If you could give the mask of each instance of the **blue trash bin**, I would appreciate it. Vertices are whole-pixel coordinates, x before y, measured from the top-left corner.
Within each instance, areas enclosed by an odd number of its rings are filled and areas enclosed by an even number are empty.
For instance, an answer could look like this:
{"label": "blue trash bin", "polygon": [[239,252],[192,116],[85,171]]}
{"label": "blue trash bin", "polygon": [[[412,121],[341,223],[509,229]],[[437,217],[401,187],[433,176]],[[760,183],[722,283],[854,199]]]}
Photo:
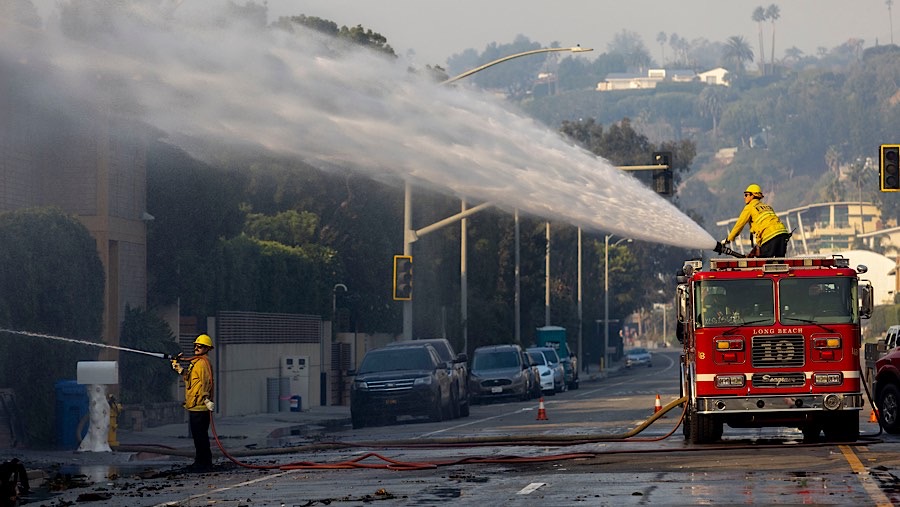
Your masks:
{"label": "blue trash bin", "polygon": [[77,434],[81,421],[89,415],[89,401],[86,386],[78,383],[73,380],[62,380],[55,383],[56,403],[55,425],[56,431],[56,445],[62,449],[76,449],[87,432],[89,424],[84,424],[80,434]]}
{"label": "blue trash bin", "polygon": [[302,397],[299,395],[293,395],[290,399],[290,412],[300,412],[302,409]]}

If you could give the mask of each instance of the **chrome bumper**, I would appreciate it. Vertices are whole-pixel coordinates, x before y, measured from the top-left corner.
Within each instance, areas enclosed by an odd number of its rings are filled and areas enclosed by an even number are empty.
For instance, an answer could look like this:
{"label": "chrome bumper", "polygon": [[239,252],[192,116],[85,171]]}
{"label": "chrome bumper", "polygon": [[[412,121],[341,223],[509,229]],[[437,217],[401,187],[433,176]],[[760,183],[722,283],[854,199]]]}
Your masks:
{"label": "chrome bumper", "polygon": [[719,397],[701,398],[697,399],[697,412],[702,414],[731,413],[774,412],[819,411],[860,410],[864,407],[864,401],[861,393],[835,393],[833,394],[786,396]]}

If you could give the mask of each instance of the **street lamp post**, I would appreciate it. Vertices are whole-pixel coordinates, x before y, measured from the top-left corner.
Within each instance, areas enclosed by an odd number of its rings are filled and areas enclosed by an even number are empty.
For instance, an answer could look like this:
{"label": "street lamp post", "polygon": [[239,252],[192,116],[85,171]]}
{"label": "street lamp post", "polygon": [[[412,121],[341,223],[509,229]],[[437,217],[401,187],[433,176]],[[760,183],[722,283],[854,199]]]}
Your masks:
{"label": "street lamp post", "polygon": [[[320,349],[320,405],[323,406],[327,405],[327,375],[325,365],[325,351],[324,334]],[[331,324],[331,331],[330,344],[335,342],[336,335],[336,297],[338,289],[342,289],[346,293],[348,289],[346,285],[339,283],[334,285],[333,290]]]}
{"label": "street lamp post", "polygon": [[[607,367],[609,363],[609,355],[608,351],[609,339],[609,269],[608,265],[609,259],[609,242],[611,234],[605,235],[605,241],[604,284],[604,338],[603,361],[603,368]],[[632,240],[628,238],[621,238],[611,246],[615,247],[624,241],[632,242]]]}

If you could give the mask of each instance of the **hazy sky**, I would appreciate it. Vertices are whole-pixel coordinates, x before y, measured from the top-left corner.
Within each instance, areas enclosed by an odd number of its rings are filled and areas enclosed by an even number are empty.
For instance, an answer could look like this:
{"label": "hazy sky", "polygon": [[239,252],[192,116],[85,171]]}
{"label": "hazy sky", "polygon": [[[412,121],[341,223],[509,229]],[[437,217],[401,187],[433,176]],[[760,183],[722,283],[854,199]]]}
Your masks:
{"label": "hazy sky", "polygon": [[[779,6],[781,17],[776,23],[776,59],[782,57],[786,48],[796,46],[808,54],[815,54],[818,47],[833,48],[852,38],[864,39],[865,47],[890,43],[891,30],[885,0],[636,0],[568,0],[564,1],[532,0],[457,0],[442,2],[431,0],[268,0],[270,16],[305,14],[330,19],[340,25],[354,26],[360,24],[384,35],[400,56],[414,50],[418,64],[445,64],[448,57],[469,48],[481,51],[490,42],[509,43],[519,34],[546,45],[556,41],[562,46],[582,45],[603,52],[615,33],[627,29],[640,34],[654,59],[660,60],[660,49],[655,39],[659,32],[675,33],[688,40],[702,37],[712,41],[723,41],[734,35],[742,35],[758,53],[758,26],[751,18],[754,8],[774,3]],[[770,24],[766,23],[765,53],[769,57],[771,40]],[[895,39],[900,41],[900,18],[895,11],[897,25]],[[900,11],[900,1],[893,10]]]}

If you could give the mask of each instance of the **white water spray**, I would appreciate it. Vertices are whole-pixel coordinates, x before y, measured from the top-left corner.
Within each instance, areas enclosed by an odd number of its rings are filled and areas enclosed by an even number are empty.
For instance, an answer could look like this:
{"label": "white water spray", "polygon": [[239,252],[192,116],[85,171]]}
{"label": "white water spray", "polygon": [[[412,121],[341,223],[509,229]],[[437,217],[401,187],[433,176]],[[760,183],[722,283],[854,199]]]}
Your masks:
{"label": "white water spray", "polygon": [[49,339],[90,346],[117,350],[141,354],[164,359],[176,359],[176,357],[169,354],[152,352],[112,345],[101,343],[92,342],[84,340],[63,337],[44,334],[0,328],[0,334],[6,333],[15,335]]}
{"label": "white water spray", "polygon": [[559,134],[511,110],[509,105],[488,95],[463,88],[442,87],[408,71],[405,65],[362,50],[334,51],[335,41],[318,37],[299,27],[295,35],[275,30],[262,31],[222,20],[224,2],[207,2],[201,18],[190,19],[186,11],[156,12],[148,2],[134,2],[133,12],[121,12],[122,6],[105,11],[100,30],[89,43],[71,41],[58,32],[58,18],[51,17],[42,31],[0,21],[0,59],[36,69],[46,65],[53,70],[47,79],[60,79],[75,96],[107,103],[114,100],[139,109],[138,118],[164,130],[171,140],[190,150],[190,140],[237,145],[255,145],[325,168],[333,166],[352,168],[379,178],[402,179],[471,200],[481,200],[590,229],[688,248],[712,249],[716,241],[695,222],[629,175],[562,139]]}

